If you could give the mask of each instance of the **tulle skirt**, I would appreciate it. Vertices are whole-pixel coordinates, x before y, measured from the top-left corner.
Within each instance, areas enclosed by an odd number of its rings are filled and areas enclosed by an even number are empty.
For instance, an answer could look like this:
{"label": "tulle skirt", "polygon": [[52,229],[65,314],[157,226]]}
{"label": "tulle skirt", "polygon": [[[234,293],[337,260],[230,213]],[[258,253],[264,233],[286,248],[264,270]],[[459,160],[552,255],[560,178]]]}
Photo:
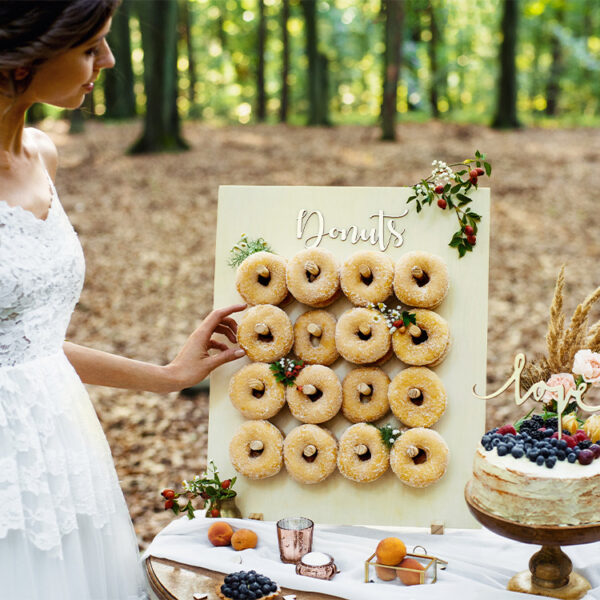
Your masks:
{"label": "tulle skirt", "polygon": [[137,542],[106,439],[85,388],[63,352],[11,367],[0,367],[0,597],[15,600],[141,600],[146,598],[146,586],[138,556]]}

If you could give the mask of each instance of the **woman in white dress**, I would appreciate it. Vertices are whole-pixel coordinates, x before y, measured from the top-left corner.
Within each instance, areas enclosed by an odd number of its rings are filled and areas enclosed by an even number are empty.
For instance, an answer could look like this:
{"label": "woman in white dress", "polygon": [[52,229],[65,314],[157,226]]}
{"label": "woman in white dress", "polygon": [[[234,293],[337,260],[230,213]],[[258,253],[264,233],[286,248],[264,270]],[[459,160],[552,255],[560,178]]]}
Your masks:
{"label": "woman in white dress", "polygon": [[[0,5],[0,598],[15,600],[139,600],[146,597],[134,532],[116,474],[108,445],[82,382],[116,387],[159,392],[175,391],[199,382],[214,368],[245,354],[236,345],[236,323],[229,315],[244,308],[242,304],[210,313],[168,366],[155,366],[64,342],[65,333],[83,283],[84,263],[80,245],[52,184],[57,165],[56,147],[44,133],[24,127],[25,111],[37,101],[65,108],[78,108],[101,70],[115,64],[105,38],[117,0],[79,0],[53,1],[1,0]],[[214,333],[224,334],[233,346],[211,339]]]}

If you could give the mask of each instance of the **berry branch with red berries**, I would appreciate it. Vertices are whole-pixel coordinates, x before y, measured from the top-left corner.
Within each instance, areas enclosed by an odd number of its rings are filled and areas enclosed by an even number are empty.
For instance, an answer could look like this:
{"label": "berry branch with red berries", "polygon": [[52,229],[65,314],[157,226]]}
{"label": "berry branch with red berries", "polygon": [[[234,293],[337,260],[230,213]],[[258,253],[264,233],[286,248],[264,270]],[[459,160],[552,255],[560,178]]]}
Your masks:
{"label": "berry branch with red berries", "polygon": [[277,381],[289,387],[294,385],[296,378],[305,365],[303,361],[289,358],[282,358],[280,360],[270,364],[270,369],[273,373]]}
{"label": "berry branch with red berries", "polygon": [[[204,500],[204,507],[209,511],[212,517],[220,517],[219,503],[223,500],[235,497],[238,493],[232,489],[237,477],[221,481],[216,467],[211,460],[207,471],[201,476],[197,476],[191,481],[182,481],[183,491],[179,493],[172,489],[164,489],[161,494],[165,500],[164,506],[165,510],[172,510],[176,515],[186,512],[189,519],[193,519],[195,515],[192,500],[199,496]],[[180,506],[178,499],[181,497],[188,502]]]}
{"label": "berry branch with red berries", "polygon": [[[468,195],[472,188],[477,189],[479,177],[491,175],[492,168],[491,163],[485,160],[486,155],[477,150],[474,157],[465,160],[461,163],[455,163],[448,165],[441,161],[434,160],[432,164],[433,168],[431,175],[412,187],[414,194],[408,198],[407,203],[415,201],[417,213],[421,212],[424,206],[429,206],[435,201],[441,210],[448,208],[455,211],[459,224],[459,229],[454,234],[449,245],[457,249],[460,259],[476,245],[478,225],[482,217],[471,209],[472,198]],[[462,167],[466,165],[468,167],[455,172],[451,167]]]}

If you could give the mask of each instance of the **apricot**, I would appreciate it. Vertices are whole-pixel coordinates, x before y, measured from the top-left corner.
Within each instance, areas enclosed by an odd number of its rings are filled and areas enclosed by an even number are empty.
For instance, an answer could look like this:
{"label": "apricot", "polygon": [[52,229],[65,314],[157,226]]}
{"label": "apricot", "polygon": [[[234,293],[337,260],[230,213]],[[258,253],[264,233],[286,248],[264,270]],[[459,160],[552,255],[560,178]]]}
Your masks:
{"label": "apricot", "polygon": [[387,581],[395,580],[396,574],[395,570],[388,567],[383,566],[375,565],[375,569],[377,577],[382,580]]}
{"label": "apricot", "polygon": [[389,537],[380,541],[376,549],[377,562],[386,565],[395,566],[403,560],[406,554],[406,546],[399,538],[393,537]]}
{"label": "apricot", "polygon": [[255,548],[257,543],[258,538],[256,533],[251,530],[247,529],[240,529],[235,532],[231,538],[231,544],[236,551],[239,551],[250,548]]}
{"label": "apricot", "polygon": [[[418,573],[407,571],[397,570],[397,575],[404,585],[416,585],[421,583],[420,579],[421,575]],[[397,566],[409,569],[424,571],[425,567],[415,559],[411,558],[406,558]]]}
{"label": "apricot", "polygon": [[226,522],[219,521],[212,524],[209,529],[207,535],[210,542],[215,546],[225,546],[230,545],[232,537],[234,533],[232,527]]}

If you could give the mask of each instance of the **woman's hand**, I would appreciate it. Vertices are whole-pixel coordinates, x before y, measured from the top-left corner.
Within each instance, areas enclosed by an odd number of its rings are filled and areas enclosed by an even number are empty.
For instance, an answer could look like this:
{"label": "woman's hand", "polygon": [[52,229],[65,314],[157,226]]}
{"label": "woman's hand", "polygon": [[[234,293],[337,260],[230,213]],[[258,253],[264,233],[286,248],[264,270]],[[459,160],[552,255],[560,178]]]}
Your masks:
{"label": "woman's hand", "polygon": [[[212,370],[221,365],[244,356],[245,352],[237,346],[237,322],[228,315],[244,310],[247,306],[246,304],[239,304],[212,311],[191,335],[173,361],[164,367],[174,384],[173,391],[192,386],[204,379]],[[223,334],[234,346],[230,346],[213,338],[213,334]],[[210,349],[217,350],[216,354],[209,354]]]}

